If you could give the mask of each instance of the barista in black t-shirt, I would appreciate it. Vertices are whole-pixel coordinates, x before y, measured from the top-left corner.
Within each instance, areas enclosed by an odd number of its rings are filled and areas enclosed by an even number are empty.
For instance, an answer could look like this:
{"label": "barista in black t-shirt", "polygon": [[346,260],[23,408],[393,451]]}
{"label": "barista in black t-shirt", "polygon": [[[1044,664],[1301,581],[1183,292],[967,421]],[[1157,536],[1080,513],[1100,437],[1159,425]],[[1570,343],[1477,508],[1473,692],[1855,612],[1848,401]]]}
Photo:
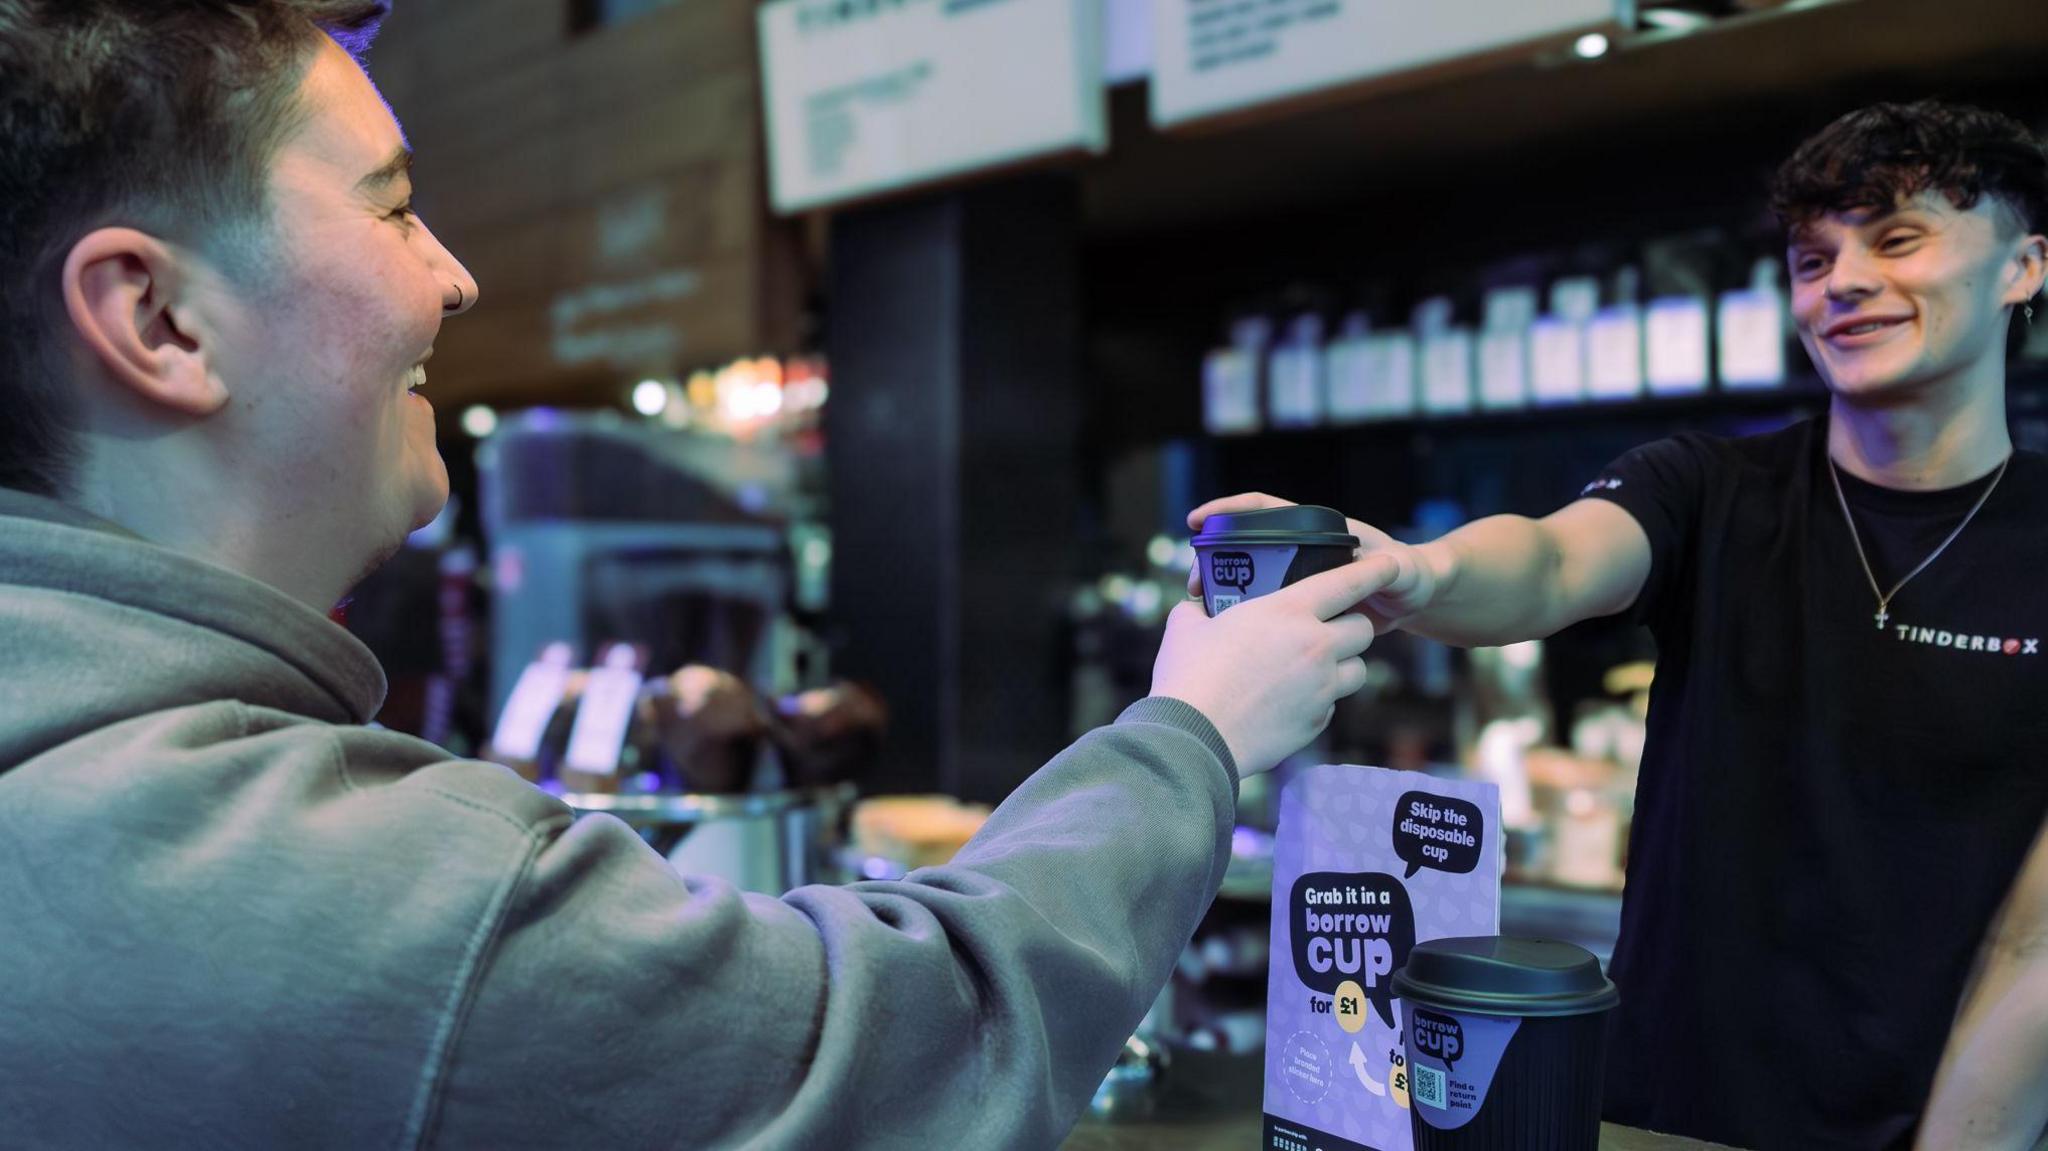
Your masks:
{"label": "barista in black t-shirt", "polygon": [[[1906,1148],[1986,1148],[2029,1148],[2048,1120],[2048,839],[2038,841],[2048,796],[2048,458],[2013,450],[2004,417],[2008,329],[2029,322],[2048,266],[2048,155],[2019,123],[1971,108],[1926,103],[1856,111],[1806,142],[1780,171],[1773,201],[1787,232],[1795,324],[1832,397],[1828,415],[1768,435],[1732,440],[1685,435],[1630,452],[1586,488],[1585,497],[1543,520],[1493,516],[1414,548],[1358,523],[1363,563],[1390,565],[1395,579],[1367,606],[1380,622],[1464,646],[1545,637],[1578,620],[1628,611],[1651,628],[1660,645],[1614,974],[1624,994],[1613,1021],[1607,1113],[1615,1121],[1753,1148]],[[1277,504],[1268,496],[1212,502],[1191,516]]]}

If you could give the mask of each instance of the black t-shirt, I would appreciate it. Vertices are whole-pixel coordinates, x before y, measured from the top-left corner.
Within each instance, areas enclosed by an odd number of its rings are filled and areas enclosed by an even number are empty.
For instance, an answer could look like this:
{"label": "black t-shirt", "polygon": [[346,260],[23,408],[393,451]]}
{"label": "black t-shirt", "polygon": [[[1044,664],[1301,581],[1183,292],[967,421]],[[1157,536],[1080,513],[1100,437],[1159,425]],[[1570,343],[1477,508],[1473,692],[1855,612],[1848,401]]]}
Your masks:
{"label": "black t-shirt", "polygon": [[[1612,967],[1623,996],[1612,1022],[1607,1109],[1610,1120],[1753,1148],[1881,1148],[1909,1146],[1978,947],[2048,809],[2048,458],[2020,452],[1969,527],[1894,598],[1884,627],[1827,472],[1825,418],[1733,441],[1685,434],[1628,453],[1586,491],[1628,509],[1652,541],[1652,571],[1633,611],[1658,639],[1659,655],[1633,830],[1622,931]],[[1841,477],[1879,584],[1887,590],[1957,526],[1991,478],[1945,492],[1897,492]]]}

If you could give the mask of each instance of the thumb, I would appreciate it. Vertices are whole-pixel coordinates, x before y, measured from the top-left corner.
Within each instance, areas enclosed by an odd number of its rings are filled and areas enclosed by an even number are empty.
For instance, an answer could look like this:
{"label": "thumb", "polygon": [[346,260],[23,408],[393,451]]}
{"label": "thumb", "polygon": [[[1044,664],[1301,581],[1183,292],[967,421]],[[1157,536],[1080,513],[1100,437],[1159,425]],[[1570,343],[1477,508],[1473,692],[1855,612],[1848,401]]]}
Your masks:
{"label": "thumb", "polygon": [[1386,564],[1391,573],[1380,593],[1395,597],[1409,597],[1421,590],[1425,575],[1421,559],[1412,548],[1403,545],[1397,548],[1374,554],[1369,558]]}
{"label": "thumb", "polygon": [[1393,556],[1369,555],[1363,559],[1303,579],[1267,598],[1290,600],[1306,607],[1322,620],[1331,620],[1386,589],[1399,575],[1399,567]]}
{"label": "thumb", "polygon": [[1172,608],[1167,617],[1165,627],[1166,635],[1170,637],[1174,634],[1210,621],[1203,604],[1198,600],[1189,599],[1181,601]]}

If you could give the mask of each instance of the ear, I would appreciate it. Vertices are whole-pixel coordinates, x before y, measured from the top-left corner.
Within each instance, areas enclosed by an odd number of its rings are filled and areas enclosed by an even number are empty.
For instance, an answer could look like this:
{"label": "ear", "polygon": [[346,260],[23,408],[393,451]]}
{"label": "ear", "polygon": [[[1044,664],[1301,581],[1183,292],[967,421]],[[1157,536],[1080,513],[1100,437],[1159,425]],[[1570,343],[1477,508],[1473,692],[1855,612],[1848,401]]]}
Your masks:
{"label": "ear", "polygon": [[2048,278],[2048,236],[2031,234],[2022,237],[2009,267],[2007,289],[2001,303],[2011,306],[2024,305],[2042,292],[2044,278]]}
{"label": "ear", "polygon": [[150,403],[192,416],[206,416],[220,409],[229,397],[224,383],[212,373],[188,303],[180,294],[189,289],[189,277],[181,274],[184,257],[149,235],[129,228],[110,227],[94,231],[75,243],[64,264],[61,285],[66,311],[78,338],[110,378]]}

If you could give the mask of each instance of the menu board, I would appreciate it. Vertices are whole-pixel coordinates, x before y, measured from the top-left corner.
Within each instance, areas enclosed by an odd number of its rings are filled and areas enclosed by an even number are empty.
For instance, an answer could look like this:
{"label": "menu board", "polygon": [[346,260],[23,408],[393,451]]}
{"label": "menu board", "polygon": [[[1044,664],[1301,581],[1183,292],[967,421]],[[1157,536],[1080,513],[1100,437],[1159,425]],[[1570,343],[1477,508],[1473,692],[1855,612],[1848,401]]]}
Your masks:
{"label": "menu board", "polygon": [[1155,0],[1154,70],[1150,89],[1152,122],[1162,128],[1313,93],[1430,69],[1522,45],[1617,27],[1626,0]]}
{"label": "menu board", "polygon": [[1026,159],[1106,147],[1107,130],[1102,68],[1103,0],[770,0],[758,9],[772,201],[778,212],[789,213]]}

